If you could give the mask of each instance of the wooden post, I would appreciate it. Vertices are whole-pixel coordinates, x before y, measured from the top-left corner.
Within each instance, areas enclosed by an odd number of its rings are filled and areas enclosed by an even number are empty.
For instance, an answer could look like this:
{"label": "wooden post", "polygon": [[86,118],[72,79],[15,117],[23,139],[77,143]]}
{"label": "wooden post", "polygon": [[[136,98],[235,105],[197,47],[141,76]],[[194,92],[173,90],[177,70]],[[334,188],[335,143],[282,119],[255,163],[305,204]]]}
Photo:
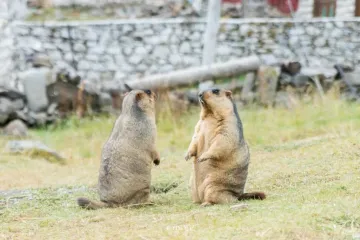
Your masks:
{"label": "wooden post", "polygon": [[210,0],[209,3],[207,17],[207,23],[205,32],[204,36],[204,40],[203,57],[202,61],[203,65],[209,65],[213,63],[215,58],[216,52],[217,35],[219,27],[219,23],[221,12],[221,0]]}
{"label": "wooden post", "polygon": [[248,15],[249,5],[249,1],[247,0],[243,0],[242,2],[242,6],[243,18],[246,18]]}
{"label": "wooden post", "polygon": [[[214,62],[216,54],[217,36],[218,31],[219,27],[219,22],[221,14],[221,0],[209,0],[208,10],[207,15],[207,22],[206,29],[204,35],[204,45],[202,59],[202,64],[205,65],[210,65]],[[202,89],[202,83],[199,84],[199,89]]]}
{"label": "wooden post", "polygon": [[356,0],[355,7],[355,16],[358,17],[360,16],[360,0]]}

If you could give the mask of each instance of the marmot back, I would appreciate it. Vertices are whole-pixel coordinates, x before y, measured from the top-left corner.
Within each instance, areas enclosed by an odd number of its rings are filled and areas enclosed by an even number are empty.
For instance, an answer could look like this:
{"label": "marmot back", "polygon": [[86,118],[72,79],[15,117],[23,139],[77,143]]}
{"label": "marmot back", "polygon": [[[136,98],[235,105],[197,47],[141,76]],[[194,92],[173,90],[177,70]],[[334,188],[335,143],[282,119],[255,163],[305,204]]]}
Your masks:
{"label": "marmot back", "polygon": [[83,207],[94,209],[104,207],[112,207],[146,203],[149,199],[151,179],[151,167],[153,162],[158,166],[160,158],[155,146],[157,132],[155,120],[155,94],[149,90],[134,90],[127,94],[124,99],[122,107],[122,111],[115,123],[109,138],[103,147],[99,174],[98,189],[101,202],[96,202],[83,198],[78,198],[78,204]]}
{"label": "marmot back", "polygon": [[232,99],[232,95],[231,91],[216,89],[213,89],[199,93],[199,99],[201,106],[201,110],[200,119],[195,128],[195,131],[186,156],[186,160],[195,157],[194,164],[194,170],[191,181],[192,195],[193,201],[197,203],[202,203],[203,206],[214,204],[229,203],[244,199],[254,198],[257,199],[265,199],[265,194],[261,192],[248,193],[244,193],[244,190],[248,172],[248,168],[250,157],[249,151],[243,135],[243,127],[235,105]]}

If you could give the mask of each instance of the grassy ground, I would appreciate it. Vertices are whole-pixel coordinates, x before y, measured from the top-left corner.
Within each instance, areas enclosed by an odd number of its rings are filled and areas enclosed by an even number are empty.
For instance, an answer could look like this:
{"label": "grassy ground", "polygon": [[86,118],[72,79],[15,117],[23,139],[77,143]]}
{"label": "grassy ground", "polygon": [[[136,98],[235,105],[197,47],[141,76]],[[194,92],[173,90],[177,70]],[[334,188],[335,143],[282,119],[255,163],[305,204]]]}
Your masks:
{"label": "grassy ground", "polygon": [[[246,201],[247,207],[241,210],[232,210],[229,205],[202,208],[191,202],[188,187],[191,164],[183,159],[188,144],[198,117],[198,108],[176,120],[164,117],[158,118],[158,147],[163,159],[161,165],[153,168],[153,199],[157,205],[134,209],[107,209],[95,211],[82,210],[76,206],[75,198],[79,196],[87,196],[97,199],[95,188],[96,184],[101,148],[111,129],[114,119],[100,118],[82,121],[74,120],[52,129],[32,131],[33,137],[42,141],[67,157],[68,163],[63,166],[24,156],[12,156],[2,150],[0,161],[0,190],[21,189],[30,189],[30,199],[21,199],[23,192],[13,196],[17,201],[3,195],[0,207],[0,239],[265,239],[354,239],[360,232],[360,105],[329,100],[322,104],[303,105],[294,110],[270,109],[247,109],[239,111],[244,125],[246,139],[250,145],[251,159],[247,190],[263,190],[269,195],[265,201]],[[0,141],[4,145],[5,139]]]}

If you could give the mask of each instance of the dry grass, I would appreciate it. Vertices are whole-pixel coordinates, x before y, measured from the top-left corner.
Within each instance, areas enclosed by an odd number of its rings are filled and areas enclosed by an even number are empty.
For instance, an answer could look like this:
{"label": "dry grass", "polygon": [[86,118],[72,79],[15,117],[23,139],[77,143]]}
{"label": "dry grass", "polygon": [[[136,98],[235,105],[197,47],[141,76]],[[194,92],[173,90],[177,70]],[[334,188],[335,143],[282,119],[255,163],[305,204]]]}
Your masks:
{"label": "dry grass", "polygon": [[[69,162],[64,166],[49,163],[42,159],[34,159],[24,156],[12,156],[3,152],[0,161],[0,190],[33,188],[33,200],[23,200],[16,204],[0,207],[0,238],[9,239],[267,239],[351,239],[354,234],[360,233],[360,134],[360,105],[346,103],[329,99],[323,104],[304,105],[292,111],[277,109],[248,109],[239,111],[244,125],[246,139],[249,143],[251,151],[251,161],[247,190],[262,190],[269,194],[265,201],[247,201],[248,208],[237,211],[231,210],[228,205],[202,208],[192,203],[188,193],[187,183],[192,164],[184,161],[183,157],[198,117],[197,108],[175,121],[167,117],[159,117],[158,122],[158,146],[163,159],[161,165],[153,168],[153,185],[156,190],[168,189],[166,193],[157,192],[151,195],[157,205],[134,209],[107,209],[95,211],[80,210],[76,205],[75,200],[78,196],[98,197],[93,189],[96,185],[101,147],[110,132],[114,119],[100,118],[82,121],[72,120],[53,129],[33,131],[33,137],[41,140],[67,157]],[[84,191],[74,191],[83,186],[87,186]],[[178,187],[170,190],[172,184]]]}

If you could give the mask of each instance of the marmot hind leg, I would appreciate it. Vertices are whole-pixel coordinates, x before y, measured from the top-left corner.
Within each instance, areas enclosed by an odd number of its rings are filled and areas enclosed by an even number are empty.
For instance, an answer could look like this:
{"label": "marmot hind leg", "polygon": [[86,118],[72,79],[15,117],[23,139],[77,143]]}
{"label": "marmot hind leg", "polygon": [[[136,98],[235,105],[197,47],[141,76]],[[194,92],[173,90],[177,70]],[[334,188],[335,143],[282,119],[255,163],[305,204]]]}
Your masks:
{"label": "marmot hind leg", "polygon": [[209,188],[211,189],[205,189],[204,199],[202,205],[203,206],[207,206],[215,204],[226,204],[233,203],[238,201],[238,199],[233,193],[226,190],[218,190]]}
{"label": "marmot hind leg", "polygon": [[195,177],[193,174],[190,179],[191,189],[192,201],[195,203],[201,203],[201,201],[198,194],[198,191],[196,183]]}

